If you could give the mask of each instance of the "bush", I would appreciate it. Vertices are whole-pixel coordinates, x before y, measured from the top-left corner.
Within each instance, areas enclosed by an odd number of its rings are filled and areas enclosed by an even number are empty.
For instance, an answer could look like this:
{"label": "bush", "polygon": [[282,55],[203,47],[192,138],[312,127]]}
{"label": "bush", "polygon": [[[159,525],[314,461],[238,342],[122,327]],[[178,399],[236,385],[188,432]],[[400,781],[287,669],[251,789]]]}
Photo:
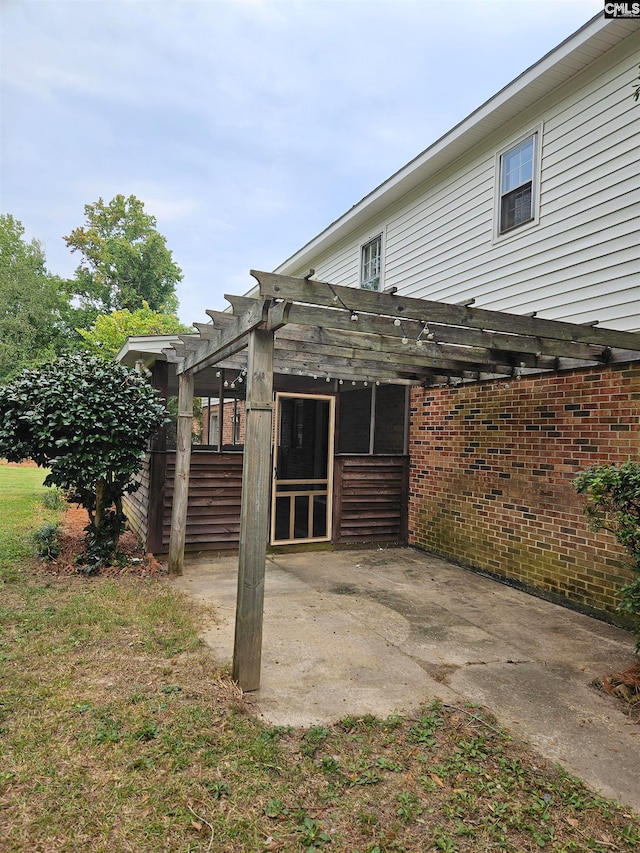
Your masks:
{"label": "bush", "polygon": [[47,562],[55,560],[59,555],[61,550],[59,524],[50,522],[44,524],[39,528],[32,532],[30,538],[36,549],[36,553],[42,560]]}
{"label": "bush", "polygon": [[51,471],[43,481],[46,486],[54,485],[66,492],[69,500],[86,508],[89,516],[86,539],[91,571],[111,562],[116,553],[119,535],[124,530],[123,495],[136,490],[137,485],[131,480],[139,470],[149,441],[165,420],[165,410],[155,392],[140,375],[120,365],[79,353],[33,370],[25,370],[10,384],[0,388],[0,453],[10,461],[18,462],[28,458]]}
{"label": "bush", "polygon": [[55,487],[49,487],[43,494],[41,502],[45,508],[53,510],[58,510],[63,508],[66,503],[66,499],[64,493]]}
{"label": "bush", "polygon": [[634,632],[637,638],[636,651],[640,650],[640,464],[630,461],[618,466],[601,464],[581,472],[572,484],[579,493],[586,495],[585,512],[589,520],[590,529],[597,531],[602,529],[610,531],[631,557],[631,569],[639,575],[621,588],[619,610],[632,617],[635,622]]}

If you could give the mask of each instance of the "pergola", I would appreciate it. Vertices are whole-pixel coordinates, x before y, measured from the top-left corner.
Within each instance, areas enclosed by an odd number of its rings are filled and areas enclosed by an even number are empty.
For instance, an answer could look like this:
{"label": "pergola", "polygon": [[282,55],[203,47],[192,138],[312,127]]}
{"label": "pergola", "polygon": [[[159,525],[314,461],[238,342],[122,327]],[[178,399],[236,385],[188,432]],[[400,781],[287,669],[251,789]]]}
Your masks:
{"label": "pergola", "polygon": [[215,365],[246,372],[246,431],[242,486],[240,542],[233,675],[244,691],[258,689],[260,678],[265,567],[268,536],[274,374],[296,373],[314,378],[425,386],[460,383],[640,359],[640,334],[493,311],[405,297],[393,291],[375,292],[313,280],[314,270],[302,279],[251,270],[258,284],[255,297],[227,296],[233,312],[206,311],[212,322],[196,325],[198,335],[184,335],[167,356],[175,362],[180,385],[175,477],[168,569],[177,574],[183,569],[191,444],[191,429],[195,374]]}

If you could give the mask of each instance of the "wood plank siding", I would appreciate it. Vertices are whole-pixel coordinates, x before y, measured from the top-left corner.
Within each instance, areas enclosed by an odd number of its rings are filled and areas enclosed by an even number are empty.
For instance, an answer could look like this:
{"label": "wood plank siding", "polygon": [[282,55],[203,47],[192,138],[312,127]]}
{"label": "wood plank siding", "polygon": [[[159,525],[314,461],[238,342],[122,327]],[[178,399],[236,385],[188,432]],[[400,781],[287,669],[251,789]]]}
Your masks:
{"label": "wood plank siding", "polygon": [[133,480],[140,483],[138,490],[131,494],[123,495],[123,508],[127,518],[129,526],[141,542],[145,543],[147,548],[149,494],[151,454],[146,454],[141,471]]}
{"label": "wood plank siding", "polygon": [[[194,447],[191,456],[185,550],[236,550],[239,542],[243,455],[238,453],[222,453],[200,450]],[[171,511],[175,470],[175,452],[167,451],[166,480],[162,540],[162,553],[168,552],[170,533]]]}
{"label": "wood plank siding", "polygon": [[[396,286],[403,295],[453,303],[475,298],[475,306],[520,314],[536,311],[540,317],[583,323],[599,320],[602,326],[627,331],[640,331],[640,289],[636,234],[640,233],[640,185],[637,172],[637,153],[640,142],[640,107],[632,100],[632,82],[637,76],[640,32],[636,32],[588,68],[477,144],[462,158],[394,204],[312,262],[316,279],[358,287],[361,245],[376,234],[383,233],[383,287]],[[524,135],[537,130],[541,132],[541,159],[539,221],[495,238],[494,218],[497,153]],[[293,274],[305,275],[309,264]]]}
{"label": "wood plank siding", "polygon": [[[335,458],[334,481],[334,542],[344,544],[372,542],[407,544],[408,456],[382,456],[342,455]],[[229,551],[238,550],[239,540],[243,453],[220,453],[194,448],[191,457],[188,509],[185,550]],[[161,546],[151,547],[147,521],[150,496],[150,454],[146,458],[140,477],[141,485],[139,491],[125,497],[125,510],[131,527],[148,549],[159,554],[168,553],[171,521],[171,507],[175,469],[175,451],[169,450],[166,454],[166,480],[164,492]]]}
{"label": "wood plank siding", "polygon": [[407,540],[407,515],[408,457],[402,456],[337,456],[335,460],[334,479],[334,522],[333,541],[339,543],[351,543],[382,542],[405,545]]}

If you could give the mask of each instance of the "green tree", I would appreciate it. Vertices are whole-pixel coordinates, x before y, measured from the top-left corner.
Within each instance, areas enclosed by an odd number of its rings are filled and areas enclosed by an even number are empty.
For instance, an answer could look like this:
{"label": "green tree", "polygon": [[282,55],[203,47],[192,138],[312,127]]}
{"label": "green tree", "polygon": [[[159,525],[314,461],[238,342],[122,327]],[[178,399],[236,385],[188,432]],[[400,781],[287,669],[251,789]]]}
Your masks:
{"label": "green tree", "polygon": [[181,323],[175,315],[153,311],[145,301],[142,307],[132,312],[127,308],[98,316],[89,330],[78,329],[86,347],[95,355],[112,360],[116,355],[129,336],[146,335],[160,335],[193,333],[194,329]]}
{"label": "green tree", "polygon": [[24,238],[25,228],[11,214],[0,215],[0,383],[5,382],[25,367],[49,360],[69,346],[75,334],[69,329],[70,308],[68,283],[47,271],[44,252],[38,240],[27,242]]}
{"label": "green tree", "polygon": [[140,469],[145,450],[151,438],[165,421],[165,410],[153,389],[138,374],[123,366],[81,353],[75,353],[41,368],[26,370],[10,384],[0,388],[0,455],[17,462],[27,458],[51,470],[43,482],[67,490],[71,499],[87,509],[89,516],[86,540],[85,570],[90,573],[111,562],[117,553],[118,539],[124,528],[125,518],[122,507],[122,495],[136,490],[138,485],[131,480]]}
{"label": "green tree", "polygon": [[79,252],[84,258],[76,270],[74,288],[86,321],[79,324],[87,329],[98,314],[125,309],[134,311],[147,303],[152,310],[176,314],[177,308],[176,285],[182,278],[182,271],[174,262],[164,237],[157,231],[155,217],[145,212],[143,202],[134,196],[118,195],[107,204],[100,198],[96,203],[85,205],[85,225],[75,229],[64,240],[72,252]]}

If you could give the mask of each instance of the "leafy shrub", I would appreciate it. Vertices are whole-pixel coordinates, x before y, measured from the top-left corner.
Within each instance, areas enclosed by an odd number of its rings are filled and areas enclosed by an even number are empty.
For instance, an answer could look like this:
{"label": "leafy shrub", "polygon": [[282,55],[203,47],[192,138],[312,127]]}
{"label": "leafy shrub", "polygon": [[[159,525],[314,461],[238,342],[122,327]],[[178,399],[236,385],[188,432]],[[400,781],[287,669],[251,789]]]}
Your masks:
{"label": "leafy shrub", "polygon": [[48,562],[54,560],[59,556],[61,549],[59,524],[50,522],[44,524],[33,532],[30,538],[36,549],[37,555],[43,560]]}
{"label": "leafy shrub", "polygon": [[631,569],[639,575],[620,589],[621,599],[618,609],[635,619],[634,632],[637,638],[636,651],[640,650],[640,464],[629,461],[620,465],[599,464],[582,472],[573,480],[573,485],[580,494],[586,495],[585,512],[589,520],[590,529],[594,531],[605,530],[610,531],[631,557]]}
{"label": "leafy shrub", "polygon": [[141,376],[123,366],[79,353],[36,369],[23,371],[13,382],[0,388],[0,454],[15,463],[30,457],[38,465],[51,469],[44,482],[46,486],[54,485],[68,493],[69,500],[85,507],[89,515],[87,538],[90,571],[109,564],[116,553],[119,535],[124,530],[123,495],[135,491],[138,485],[131,480],[139,470],[149,441],[165,420],[165,410],[154,391]]}
{"label": "leafy shrub", "polygon": [[43,493],[41,501],[45,508],[54,510],[58,510],[63,508],[66,502],[65,496],[63,492],[55,487],[50,487]]}

